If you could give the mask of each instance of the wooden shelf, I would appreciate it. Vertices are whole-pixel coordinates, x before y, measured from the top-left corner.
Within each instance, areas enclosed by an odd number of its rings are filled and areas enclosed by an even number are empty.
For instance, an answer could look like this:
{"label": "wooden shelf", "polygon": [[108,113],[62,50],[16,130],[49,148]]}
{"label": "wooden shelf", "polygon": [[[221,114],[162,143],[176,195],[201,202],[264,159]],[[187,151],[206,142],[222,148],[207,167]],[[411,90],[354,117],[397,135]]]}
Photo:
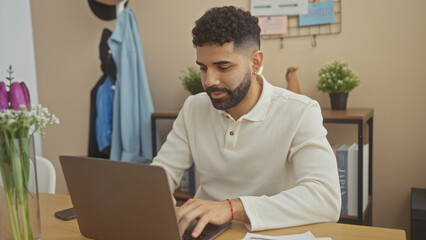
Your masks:
{"label": "wooden shelf", "polygon": [[176,199],[185,200],[185,201],[189,199],[194,198],[187,192],[183,192],[179,189],[177,189],[174,193],[173,195]]}
{"label": "wooden shelf", "polygon": [[[366,119],[370,118],[373,114],[373,109],[371,108],[354,108],[343,110],[334,110],[327,108],[323,108],[322,111],[322,115],[324,119]],[[152,116],[159,118],[165,117],[168,118],[176,118],[180,110],[170,110],[168,111],[162,111],[154,112],[153,111]]]}
{"label": "wooden shelf", "polygon": [[162,118],[162,117],[169,118],[175,118],[177,117],[180,110],[168,110],[170,111],[165,111],[153,112],[152,115],[153,117]]}
{"label": "wooden shelf", "polygon": [[374,112],[372,108],[354,108],[343,110],[332,110],[327,108],[323,108],[322,111],[322,115],[325,121],[330,120],[363,120],[363,122],[367,121],[369,119],[373,116],[373,112]]}
{"label": "wooden shelf", "polygon": [[363,191],[363,182],[364,177],[362,169],[364,169],[363,162],[364,155],[363,154],[363,148],[359,148],[357,161],[358,169],[358,198],[357,200],[358,212],[357,216],[350,216],[342,215],[338,221],[342,223],[346,223],[368,225],[372,225],[372,173],[373,163],[372,165],[373,157],[373,118],[374,110],[371,108],[352,108],[344,110],[336,110],[326,109],[322,109],[323,122],[330,124],[356,124],[358,129],[358,134],[357,138],[358,142],[358,146],[363,146],[364,142],[364,128],[367,123],[368,127],[368,144],[369,142],[368,153],[368,175],[368,201],[366,209],[362,211]]}
{"label": "wooden shelf", "polygon": [[[344,223],[348,223],[349,220],[351,224],[357,221],[358,217],[356,216],[344,215],[340,215],[340,217],[339,222]],[[369,195],[368,200],[368,202],[366,207],[363,212],[363,219],[365,219],[369,213],[370,210],[372,206],[372,197],[373,196]]]}
{"label": "wooden shelf", "polygon": [[190,193],[184,192],[183,192],[179,189],[178,189],[174,192],[173,196],[175,197],[177,203],[176,204],[177,206],[181,206],[188,200],[192,198],[194,198],[188,194]]}

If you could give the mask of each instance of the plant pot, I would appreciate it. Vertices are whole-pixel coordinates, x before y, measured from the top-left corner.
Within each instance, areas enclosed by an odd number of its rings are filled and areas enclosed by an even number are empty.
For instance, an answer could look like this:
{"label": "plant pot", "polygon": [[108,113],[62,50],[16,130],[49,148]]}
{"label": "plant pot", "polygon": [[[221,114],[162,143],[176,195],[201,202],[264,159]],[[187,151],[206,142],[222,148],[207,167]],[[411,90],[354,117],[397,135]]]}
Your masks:
{"label": "plant pot", "polygon": [[348,93],[329,93],[331,104],[331,109],[334,110],[345,110],[346,108],[347,103]]}

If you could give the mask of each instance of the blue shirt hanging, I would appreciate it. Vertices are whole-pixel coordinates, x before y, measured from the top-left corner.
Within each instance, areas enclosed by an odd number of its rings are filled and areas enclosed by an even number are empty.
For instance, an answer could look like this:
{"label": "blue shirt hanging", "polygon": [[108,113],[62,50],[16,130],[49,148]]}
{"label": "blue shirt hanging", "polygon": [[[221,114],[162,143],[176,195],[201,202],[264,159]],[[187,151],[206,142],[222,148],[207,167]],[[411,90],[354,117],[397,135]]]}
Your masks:
{"label": "blue shirt hanging", "polygon": [[151,115],[154,110],[145,68],[144,58],[137,24],[132,9],[124,9],[121,13],[116,23],[115,29],[108,41],[117,69],[117,77],[114,100],[112,141],[110,159],[131,162],[150,163],[152,159],[151,130]]}
{"label": "blue shirt hanging", "polygon": [[96,139],[98,144],[99,152],[101,152],[107,147],[111,146],[112,132],[113,103],[114,97],[113,82],[111,77],[107,76],[104,82],[98,89],[96,99],[96,108],[97,112],[96,121]]}

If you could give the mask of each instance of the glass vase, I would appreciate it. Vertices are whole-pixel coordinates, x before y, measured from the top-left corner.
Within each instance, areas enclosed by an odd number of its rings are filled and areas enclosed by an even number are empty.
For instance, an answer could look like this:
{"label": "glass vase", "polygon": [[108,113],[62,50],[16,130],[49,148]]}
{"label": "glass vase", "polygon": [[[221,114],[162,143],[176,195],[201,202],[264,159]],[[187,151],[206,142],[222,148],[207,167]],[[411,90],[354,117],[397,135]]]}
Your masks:
{"label": "glass vase", "polygon": [[0,233],[0,239],[28,240],[41,239],[41,232],[38,191],[37,186],[37,178],[35,162],[30,159],[35,159],[34,149],[30,144],[32,140],[26,137],[20,138],[12,138],[13,135],[5,134],[0,137]]}

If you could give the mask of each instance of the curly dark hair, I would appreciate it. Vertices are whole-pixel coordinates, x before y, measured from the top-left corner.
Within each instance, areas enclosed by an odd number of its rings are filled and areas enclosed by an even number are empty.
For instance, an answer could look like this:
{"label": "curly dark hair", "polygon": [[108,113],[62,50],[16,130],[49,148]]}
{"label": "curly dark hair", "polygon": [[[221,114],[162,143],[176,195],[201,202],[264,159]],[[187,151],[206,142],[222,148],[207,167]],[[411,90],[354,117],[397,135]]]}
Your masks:
{"label": "curly dark hair", "polygon": [[212,43],[222,45],[229,42],[234,42],[234,50],[245,49],[249,46],[258,50],[260,49],[260,28],[258,25],[258,18],[251,15],[251,12],[236,8],[233,6],[226,6],[224,7],[220,7],[212,8],[205,13],[202,17],[195,22],[196,26],[192,29],[193,41],[194,47],[201,46]]}

